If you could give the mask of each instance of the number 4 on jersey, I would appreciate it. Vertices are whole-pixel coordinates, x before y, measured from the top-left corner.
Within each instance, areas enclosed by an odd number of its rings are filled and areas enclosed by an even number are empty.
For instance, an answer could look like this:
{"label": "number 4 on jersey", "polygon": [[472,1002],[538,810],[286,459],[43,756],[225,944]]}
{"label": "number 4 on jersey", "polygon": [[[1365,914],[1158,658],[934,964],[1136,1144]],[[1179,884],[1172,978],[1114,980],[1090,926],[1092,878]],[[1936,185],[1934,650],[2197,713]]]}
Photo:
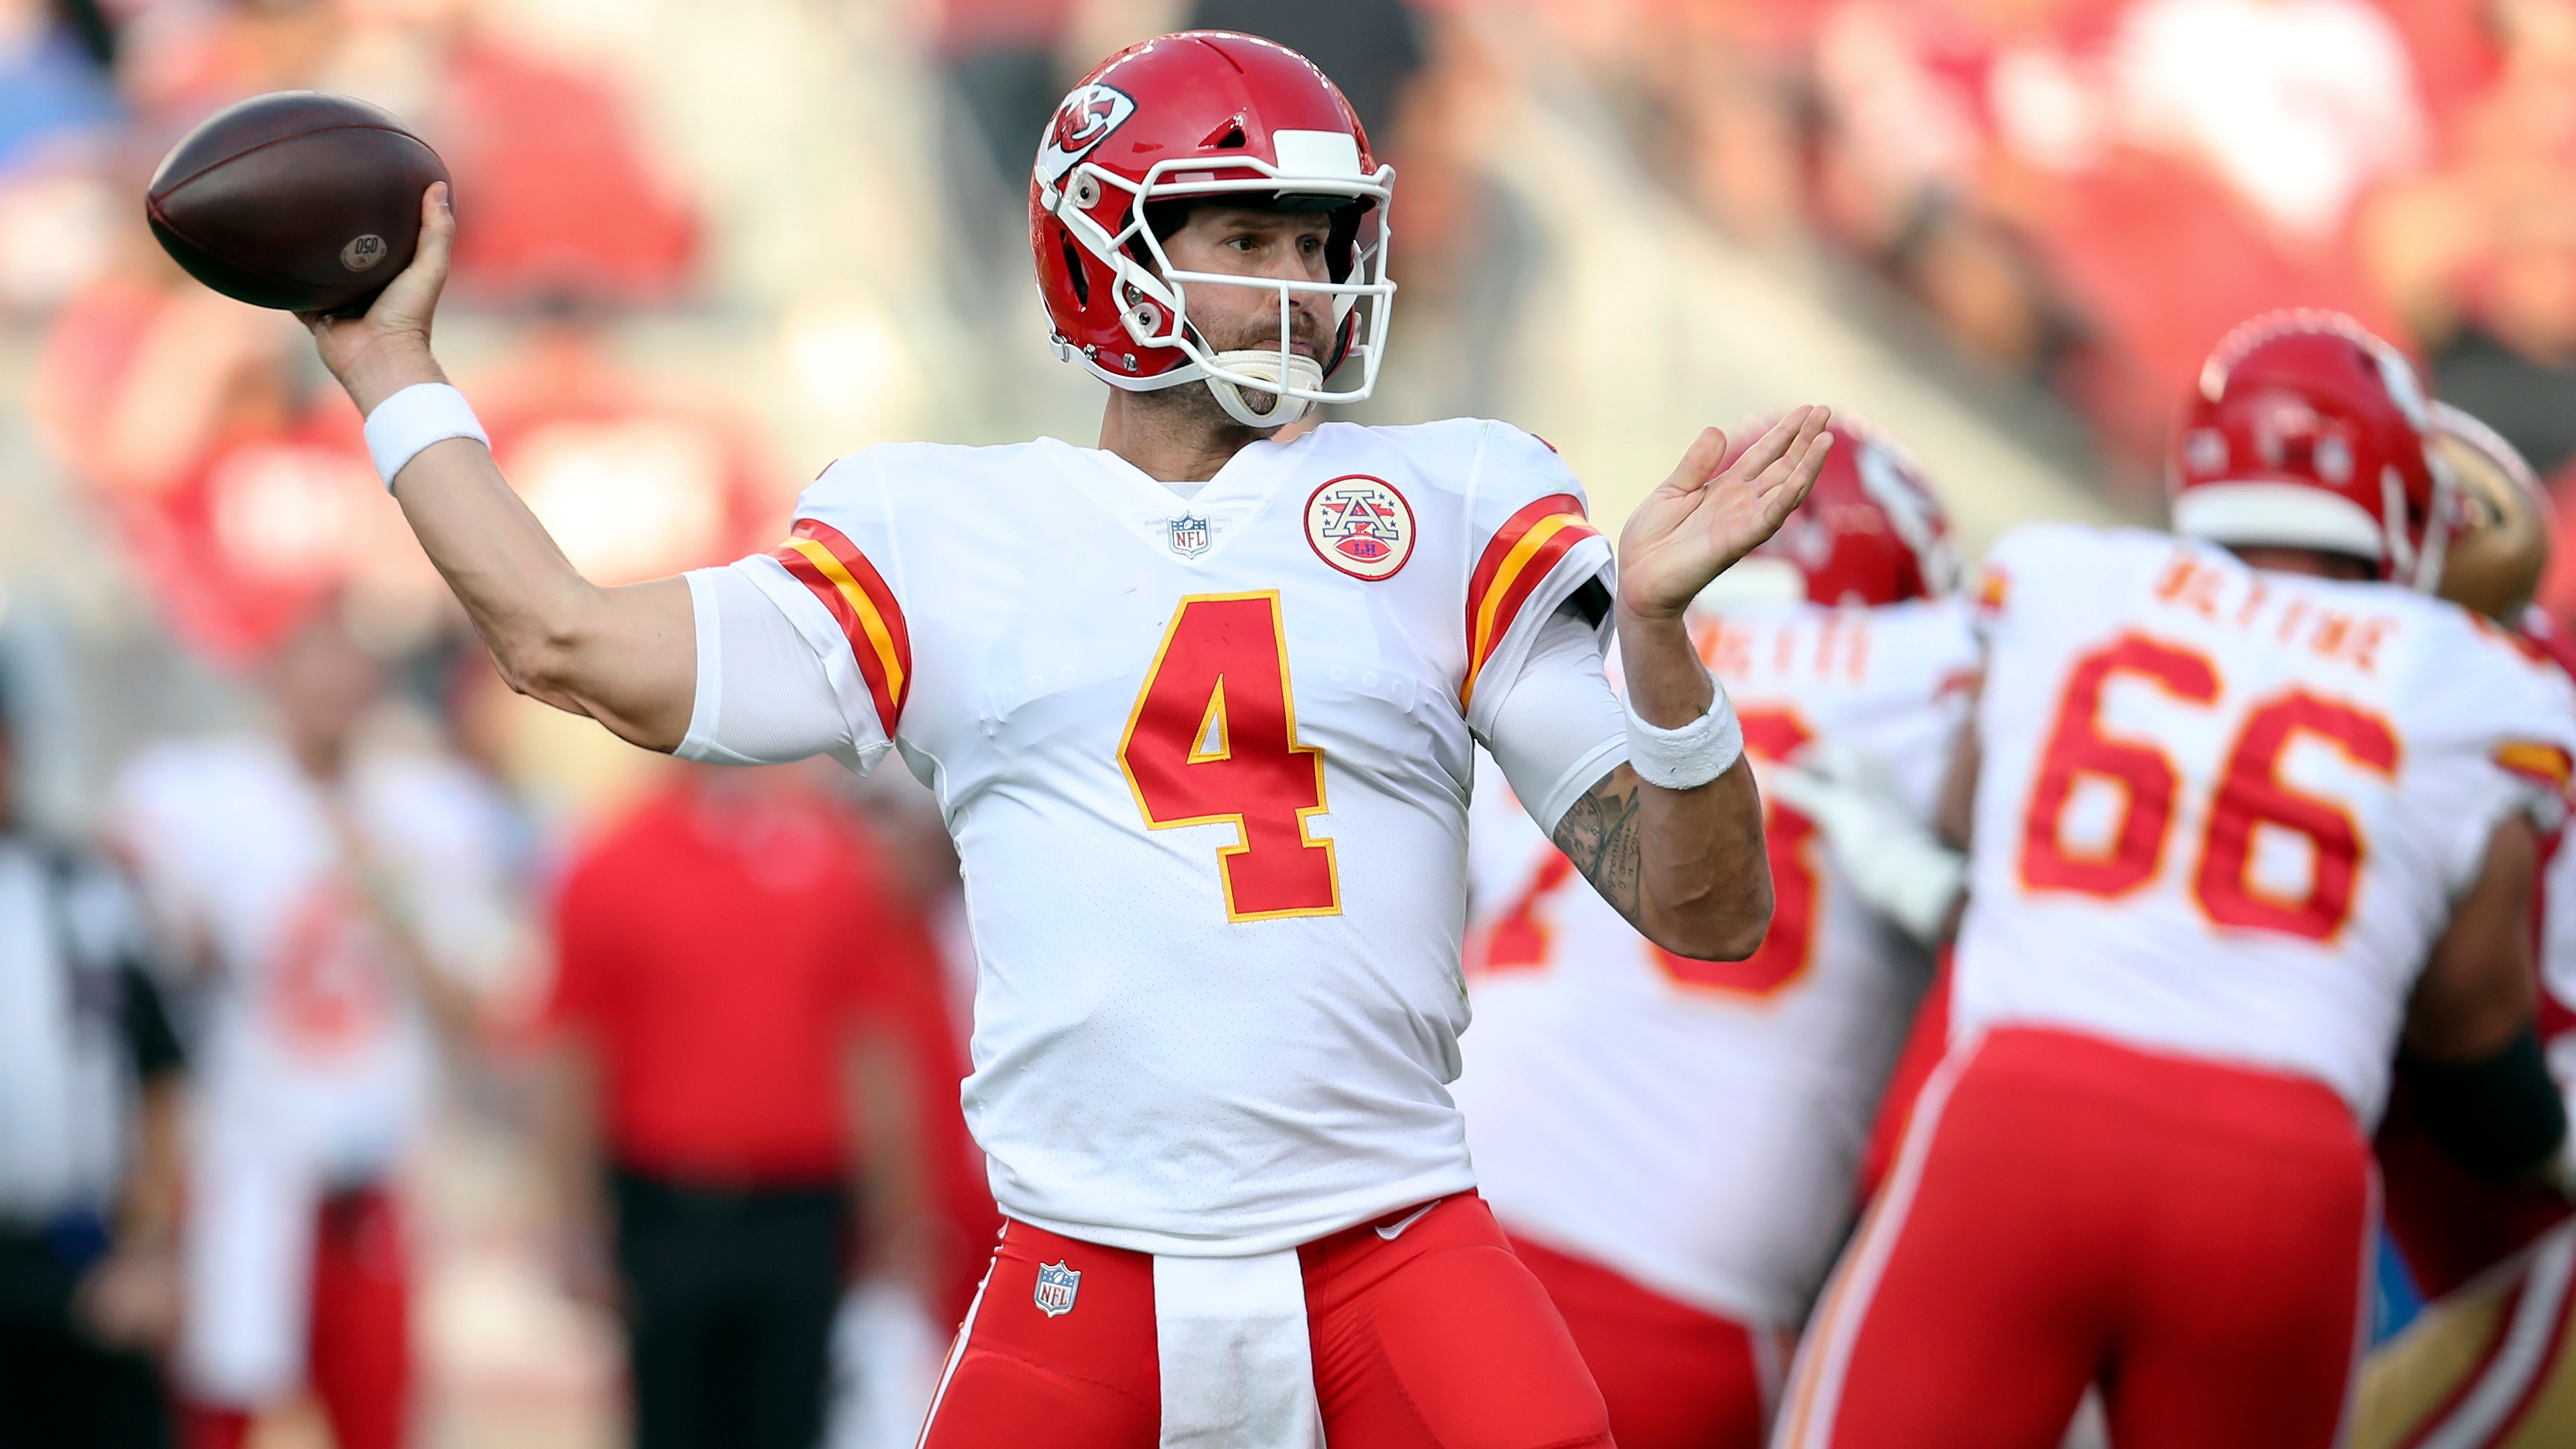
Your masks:
{"label": "number 4 on jersey", "polygon": [[1332,843],[1307,838],[1307,819],[1325,809],[1321,751],[1298,745],[1277,590],[1243,594],[1187,596],[1181,600],[1135,705],[1120,747],[1120,764],[1150,829],[1230,822],[1241,838],[1217,851],[1230,921],[1339,914],[1338,878]]}

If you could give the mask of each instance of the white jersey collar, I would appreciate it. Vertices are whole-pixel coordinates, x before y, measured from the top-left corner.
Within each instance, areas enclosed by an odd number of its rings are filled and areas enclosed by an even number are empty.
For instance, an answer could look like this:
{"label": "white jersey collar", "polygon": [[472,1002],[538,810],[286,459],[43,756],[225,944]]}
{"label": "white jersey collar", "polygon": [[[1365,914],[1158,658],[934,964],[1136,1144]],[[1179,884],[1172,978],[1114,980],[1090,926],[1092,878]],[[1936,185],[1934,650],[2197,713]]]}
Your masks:
{"label": "white jersey collar", "polygon": [[[1052,440],[1060,451],[1062,468],[1069,478],[1153,548],[1172,551],[1189,561],[1205,561],[1220,553],[1233,529],[1265,506],[1311,448],[1312,432],[1284,444],[1260,439],[1238,451],[1187,499],[1116,453]],[[1205,529],[1204,541],[1194,553],[1171,549],[1175,532],[1194,521]]]}

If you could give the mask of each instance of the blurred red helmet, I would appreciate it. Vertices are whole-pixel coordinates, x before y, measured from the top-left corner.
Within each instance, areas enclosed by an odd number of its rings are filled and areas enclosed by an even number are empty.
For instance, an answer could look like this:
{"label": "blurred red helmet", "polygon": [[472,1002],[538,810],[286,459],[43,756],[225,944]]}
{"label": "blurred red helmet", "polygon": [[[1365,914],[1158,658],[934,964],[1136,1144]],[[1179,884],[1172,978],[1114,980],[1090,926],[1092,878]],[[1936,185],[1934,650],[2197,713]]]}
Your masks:
{"label": "blurred red helmet", "polygon": [[[1053,324],[1055,351],[1114,386],[1140,392],[1204,380],[1232,416],[1251,427],[1284,426],[1315,402],[1352,402],[1369,396],[1382,358],[1394,285],[1385,272],[1393,168],[1375,163],[1365,133],[1346,99],[1309,60],[1274,42],[1230,32],[1202,30],[1162,36],[1115,54],[1073,88],[1041,137],[1029,192],[1031,238],[1038,286]],[[1152,202],[1223,196],[1331,217],[1325,283],[1178,270],[1171,265],[1147,213]],[[1328,299],[1336,328],[1321,362],[1292,352],[1284,325],[1276,346],[1215,352],[1189,322],[1184,284],[1248,286],[1274,295],[1284,316],[1296,292]],[[1325,381],[1356,358],[1360,376],[1329,392]],[[1255,412],[1243,399],[1245,389],[1272,396],[1269,412]]]}
{"label": "blurred red helmet", "polygon": [[[1775,534],[1709,586],[1701,601],[1718,606],[1739,602],[1804,600],[1834,606],[1878,606],[1947,593],[1956,586],[1959,570],[1946,514],[1914,461],[1874,429],[1839,416],[1828,428],[1835,442],[1809,494]],[[1730,448],[1726,460],[1730,464],[1777,420],[1746,427]]]}
{"label": "blurred red helmet", "polygon": [[2228,545],[2306,548],[2355,557],[2374,565],[2379,577],[2429,591],[2437,586],[2457,506],[2449,471],[2426,447],[2430,423],[2426,397],[2412,366],[2395,348],[2341,313],[2300,310],[2266,314],[2239,326],[2211,355],[2177,428],[2168,467],[2174,531]]}

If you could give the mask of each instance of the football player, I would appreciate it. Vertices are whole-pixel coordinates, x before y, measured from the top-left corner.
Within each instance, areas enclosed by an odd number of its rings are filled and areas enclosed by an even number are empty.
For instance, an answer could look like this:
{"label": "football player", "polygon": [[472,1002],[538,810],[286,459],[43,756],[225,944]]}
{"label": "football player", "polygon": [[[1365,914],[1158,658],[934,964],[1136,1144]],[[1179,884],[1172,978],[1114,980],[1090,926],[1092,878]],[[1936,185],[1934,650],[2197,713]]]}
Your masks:
{"label": "football player", "polygon": [[451,757],[386,746],[362,728],[378,701],[383,672],[324,608],[279,644],[267,670],[279,735],[164,741],[134,758],[112,787],[112,821],[163,930],[203,972],[201,1030],[181,1246],[186,1305],[173,1363],[190,1449],[234,1449],[257,1438],[253,1421],[310,1391],[344,1449],[395,1449],[409,1440],[411,1409],[410,1292],[396,1174],[425,1127],[434,1085],[433,1021],[469,1039],[476,996],[506,966],[519,929],[507,879],[506,816],[483,780]]}
{"label": "football player", "polygon": [[[1606,1444],[1603,1405],[1557,1315],[1476,1196],[1459,1113],[1446,1094],[1467,1012],[1460,974],[1466,804],[1479,740],[1568,856],[1653,941],[1692,959],[1749,956],[1771,916],[1758,800],[1735,715],[1692,647],[1682,615],[1693,597],[1793,509],[1827,452],[1823,409],[1798,409],[1730,465],[1712,428],[1629,521],[1617,555],[1585,520],[1581,487],[1545,443],[1497,422],[1322,427],[1283,444],[1270,436],[1314,405],[1366,396],[1388,335],[1387,214],[1393,182],[1340,93],[1302,56],[1255,38],[1205,31],[1160,38],[1114,56],[1073,89],[1043,136],[1031,179],[1030,240],[1059,355],[1111,385],[1099,448],[883,446],[834,463],[801,498],[791,536],[770,553],[682,578],[605,591],[580,578],[498,474],[460,395],[442,386],[427,334],[454,223],[432,187],[419,260],[358,320],[312,319],[322,355],[365,414],[380,471],[515,685],[644,745],[707,761],[776,761],[829,752],[863,770],[894,751],[936,791],[960,855],[980,969],[966,1109],[1008,1226],[924,1430],[931,1449],[1008,1444]],[[1616,629],[1627,701],[1609,693],[1600,649]]]}
{"label": "football player", "polygon": [[[1776,916],[1762,948],[1742,963],[1682,959],[1643,939],[1499,789],[1479,797],[1470,817],[1477,921],[1469,943],[1475,1028],[1457,1088],[1484,1197],[1558,1307],[1602,1390],[1622,1449],[1760,1449],[1793,1336],[1851,1222],[1854,1158],[1929,964],[1912,934],[1939,930],[1947,907],[1901,931],[1859,901],[1806,815],[1786,805],[1764,779]],[[1912,467],[1883,437],[1837,420],[1835,447],[1807,500],[1773,537],[1704,592],[1692,617],[1695,640],[1736,704],[1756,766],[1821,748],[1859,757],[1926,821],[1978,658],[1941,509]]]}
{"label": "football player", "polygon": [[[2552,1184],[2483,1177],[2432,1147],[2410,1097],[2400,1097],[2378,1136],[2390,1230],[2419,1289],[2434,1302],[2399,1336],[2373,1353],[2363,1368],[2353,1442],[2360,1449],[2435,1443],[2460,1449],[2539,1449],[2576,1440],[2576,1343],[2566,1331],[2576,1307],[2576,1224],[2568,1221],[2566,1156]],[[2566,664],[2555,627],[2530,604],[2549,560],[2550,508],[2540,482],[2516,449],[2473,417],[2436,403],[2435,441],[2461,486],[2464,525],[2451,546],[2440,591],[2445,596],[2531,639]],[[2576,1085],[2576,894],[2576,860],[2554,836],[2545,842],[2540,898],[2543,1045],[2563,1097]]]}
{"label": "football player", "polygon": [[2179,424],[2171,466],[2175,534],[2028,526],[1994,547],[1977,593],[1988,658],[1978,703],[1968,901],[1956,942],[1951,1048],[1925,1088],[1889,1179],[1834,1273],[1803,1344],[1778,1442],[1791,1446],[2055,1445],[2087,1385],[2100,1385],[2113,1443],[2134,1446],[2328,1446],[2342,1430],[2376,1230],[2368,1141],[2402,1037],[2428,1132],[2511,1173],[2547,1163],[2566,1132],[2535,1043],[2528,915],[2540,827],[2554,822],[2576,744],[2576,688],[2498,629],[2434,598],[2456,501],[2448,469],[2427,456],[2427,406],[2404,358],[2344,317],[2284,312],[2246,323],[2213,354]]}

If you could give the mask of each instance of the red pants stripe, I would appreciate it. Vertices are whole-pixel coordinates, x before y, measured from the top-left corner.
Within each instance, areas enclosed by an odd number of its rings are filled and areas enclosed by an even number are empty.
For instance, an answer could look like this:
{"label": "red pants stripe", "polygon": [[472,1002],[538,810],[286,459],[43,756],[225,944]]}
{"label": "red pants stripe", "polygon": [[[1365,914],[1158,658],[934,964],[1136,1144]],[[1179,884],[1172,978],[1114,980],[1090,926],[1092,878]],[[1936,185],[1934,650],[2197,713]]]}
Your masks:
{"label": "red pants stripe", "polygon": [[1776,1331],[1748,1326],[1663,1296],[1608,1267],[1514,1236],[1514,1249],[1550,1295],[1605,1398],[1613,1437],[1621,1449],[1762,1449],[1786,1351]]}
{"label": "red pants stripe", "polygon": [[[1545,1291],[1520,1262],[1479,1196],[1464,1194],[1441,1200],[1390,1241],[1374,1229],[1403,1223],[1409,1209],[1301,1247],[1316,1390],[1329,1443],[1336,1449],[1603,1449],[1611,1444],[1603,1402]],[[1086,1243],[1011,1221],[952,1353],[923,1434],[923,1449],[1010,1449],[1041,1442],[1053,1449],[1153,1449],[1160,1436],[1160,1367],[1156,1349],[1152,1257]],[[1051,1317],[1036,1306],[1037,1269],[1060,1262],[1082,1274],[1073,1309]]]}
{"label": "red pants stripe", "polygon": [[2074,1033],[2010,1029],[1959,1050],[1932,1075],[1885,1190],[1837,1270],[1802,1349],[1780,1442],[1786,1449],[2054,1449],[2087,1385],[2102,1386],[2112,1440],[2124,1449],[2326,1449],[2338,1439],[2360,1346],[2376,1202],[2367,1150],[2344,1103],[2314,1081],[2132,1050]]}

